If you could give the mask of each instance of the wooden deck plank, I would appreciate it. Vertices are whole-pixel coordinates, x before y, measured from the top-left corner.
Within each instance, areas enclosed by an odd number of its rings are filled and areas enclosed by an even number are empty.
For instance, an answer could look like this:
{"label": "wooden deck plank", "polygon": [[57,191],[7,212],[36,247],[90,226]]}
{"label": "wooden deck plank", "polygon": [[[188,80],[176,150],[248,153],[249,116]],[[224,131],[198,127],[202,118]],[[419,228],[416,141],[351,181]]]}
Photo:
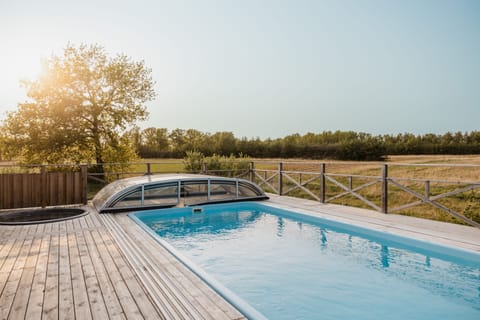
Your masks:
{"label": "wooden deck plank", "polygon": [[122,309],[121,305],[115,292],[114,287],[111,282],[107,271],[105,266],[102,260],[98,249],[93,238],[96,234],[96,232],[85,232],[84,234],[89,253],[95,270],[101,291],[109,317],[111,320],[126,319]]}
{"label": "wooden deck plank", "polygon": [[3,246],[5,243],[6,242],[11,239],[12,234],[15,232],[15,227],[13,226],[1,226],[0,229],[0,246]]}
{"label": "wooden deck plank", "polygon": [[72,222],[73,226],[73,230],[76,231],[81,231],[82,229],[82,228],[79,221],[82,218],[77,218],[79,219],[74,219],[68,220]]}
{"label": "wooden deck plank", "polygon": [[12,305],[23,271],[24,266],[25,266],[30,248],[32,244],[32,239],[26,239],[22,244],[22,245],[15,260],[15,262],[6,282],[0,297],[0,319],[7,318],[10,312]]}
{"label": "wooden deck plank", "polygon": [[[12,237],[8,237],[8,239],[3,239],[2,243],[3,243],[2,247],[0,250],[0,274],[2,269],[4,263],[5,263],[8,256],[13,247],[13,245],[16,240],[16,239]],[[2,287],[0,284],[0,293],[2,288]],[[1,284],[1,280],[0,278],[0,282]]]}
{"label": "wooden deck plank", "polygon": [[107,244],[110,249],[109,252],[111,253],[113,261],[114,261],[128,288],[140,311],[145,319],[156,319],[163,318],[156,308],[154,307],[149,298],[146,294],[142,289],[135,275],[129,265],[125,260],[119,250],[113,242],[110,236],[105,233],[101,233],[102,237]]}
{"label": "wooden deck plank", "polygon": [[91,213],[90,213],[85,216],[85,220],[88,226],[88,228],[93,229],[99,226],[97,225],[96,225],[92,218],[93,214]]}
{"label": "wooden deck plank", "polygon": [[74,219],[79,221],[80,226],[79,230],[84,230],[89,228],[88,223],[86,221],[86,217],[84,216],[82,217],[81,217],[77,219]]}
{"label": "wooden deck plank", "polygon": [[59,236],[59,275],[58,284],[59,298],[58,296],[59,304],[59,314],[62,319],[75,319],[75,312],[73,302],[74,302],[73,295],[72,280],[71,276],[70,255],[69,247],[68,238],[66,231],[67,226],[64,222],[59,225],[60,238]]}
{"label": "wooden deck plank", "polygon": [[11,315],[10,313],[9,319],[13,320],[20,319],[24,319],[26,312],[29,300],[35,272],[35,268],[42,240],[41,238],[35,238],[30,248],[25,264],[22,268],[22,273],[17,290],[16,291],[11,310]]}
{"label": "wooden deck plank", "polygon": [[52,225],[54,224],[51,223],[46,223],[44,227],[44,233],[48,234],[51,233],[52,229]]}
{"label": "wooden deck plank", "polygon": [[65,223],[66,224],[66,228],[67,232],[74,232],[73,223],[73,221],[71,220],[66,220]]}
{"label": "wooden deck plank", "polygon": [[13,239],[10,247],[5,247],[4,254],[3,262],[0,269],[0,296],[3,294],[4,288],[8,280],[10,273],[13,268],[19,254],[22,246],[24,242],[24,239]]}
{"label": "wooden deck plank", "polygon": [[61,234],[65,234],[67,232],[66,221],[61,221],[63,222],[58,222],[59,228],[59,233]]}
{"label": "wooden deck plank", "polygon": [[[159,250],[159,244],[152,239],[147,239],[141,242],[144,252],[156,252],[156,261],[164,261],[163,265],[162,272],[167,280],[170,287],[174,287],[186,296],[184,303],[188,303],[192,304],[203,314],[209,314],[212,319],[230,319],[241,316],[236,310],[232,310],[231,306],[223,299],[214,293],[212,289],[204,284],[201,279],[195,276],[168,253],[163,250]],[[139,230],[135,230],[138,237],[142,234],[138,234]],[[169,263],[164,262],[169,261]]]}
{"label": "wooden deck plank", "polygon": [[[158,249],[157,243],[141,230],[129,231],[128,228],[139,228],[134,224],[115,224],[117,237],[113,237],[111,227],[107,228],[103,219],[94,211],[83,217],[60,222],[26,226],[0,226],[0,318],[19,319],[185,319],[236,319],[226,316],[229,312],[223,312],[211,301],[210,292],[201,288],[206,286],[201,280],[193,281],[174,265],[170,265],[172,261],[179,264],[172,256],[151,254],[148,250],[154,251]],[[126,230],[128,234],[123,240],[120,239]],[[146,239],[154,241],[141,244]],[[130,252],[129,258],[124,254]]]}
{"label": "wooden deck plank", "polygon": [[[161,295],[159,297],[164,305],[173,309],[169,311],[182,317],[187,317],[201,319],[205,319],[206,312],[199,312],[195,306],[187,301],[190,291],[195,289],[190,287],[180,290],[176,286],[169,278],[167,274],[165,273],[167,266],[157,260],[153,259],[153,254],[162,249],[157,246],[144,247],[146,241],[148,244],[148,239],[143,232],[143,234],[135,233],[135,226],[130,224],[128,227],[123,224],[121,232],[124,234],[119,236],[122,237],[128,235],[136,239],[142,239],[142,241],[138,241],[135,248],[133,248],[134,252],[144,252],[149,254],[137,258],[144,264],[143,268],[147,268],[152,275],[152,279],[148,279],[148,282],[155,282]],[[157,272],[159,263],[163,265],[162,272]],[[115,219],[112,215],[109,219],[114,219],[117,223],[119,219]],[[121,247],[124,248],[128,245],[126,244]]]}
{"label": "wooden deck plank", "polygon": [[28,305],[26,313],[25,319],[40,319],[42,314],[46,278],[48,261],[49,253],[50,235],[46,234],[48,235],[43,235],[37,261],[35,268],[35,272],[34,276]]}
{"label": "wooden deck plank", "polygon": [[[145,264],[144,268],[148,268],[153,278],[148,280],[148,282],[156,282],[162,292],[168,292],[169,294],[163,296],[163,303],[177,307],[177,311],[184,310],[192,317],[198,319],[238,319],[243,318],[243,315],[235,309],[209,287],[169,253],[158,243],[141,229],[141,228],[125,215],[111,215],[105,216],[104,220],[109,221],[113,221],[122,227],[117,234],[119,238],[128,236],[132,239],[136,239],[133,251],[143,253],[143,257],[139,258]],[[122,248],[126,247],[125,243]]]}
{"label": "wooden deck plank", "polygon": [[74,302],[75,317],[79,319],[92,319],[92,316],[88,299],[87,291],[84,274],[82,268],[78,247],[76,233],[69,233],[67,237],[68,237],[68,244],[70,260],[71,281],[72,285]]}
{"label": "wooden deck plank", "polygon": [[171,286],[176,287],[183,293],[188,294],[187,299],[199,309],[202,310],[203,314],[207,313],[211,315],[213,319],[234,318],[242,317],[242,315],[208,286],[199,278],[189,270],[161,246],[151,237],[145,237],[144,231],[137,225],[132,223],[130,219],[124,216],[125,221],[130,226],[129,230],[132,232],[134,237],[141,237],[143,236],[144,240],[138,243],[143,247],[144,252],[155,252],[157,263],[161,261],[169,263],[163,263],[162,273],[165,273],[167,279],[170,279]]}
{"label": "wooden deck plank", "polygon": [[142,314],[131,294],[114,261],[111,255],[111,251],[116,249],[108,235],[106,237],[102,237],[101,232],[93,231],[92,235],[107,272],[110,278],[115,291],[123,310],[123,312],[128,319],[143,319]]}
{"label": "wooden deck plank", "polygon": [[83,233],[79,232],[76,233],[77,239],[77,244],[86,286],[90,308],[93,319],[108,319],[108,314],[97,277],[91,260],[85,238],[85,233],[90,233],[86,229]]}
{"label": "wooden deck plank", "polygon": [[24,225],[20,226],[19,226],[16,231],[15,236],[21,238],[25,238],[25,237],[28,233],[28,227],[30,226]]}
{"label": "wooden deck plank", "polygon": [[[149,265],[142,264],[137,256],[133,255],[137,248],[132,248],[130,243],[123,236],[119,236],[114,224],[111,224],[110,218],[107,215],[105,221],[110,227],[112,232],[114,232],[116,241],[119,243],[122,249],[128,257],[138,275],[143,278],[143,282],[150,290],[151,295],[153,295],[156,302],[167,319],[177,319],[192,318],[191,314],[186,313],[181,308],[179,309],[171,292],[161,283],[154,283],[156,279],[145,278],[145,274],[143,269],[152,269]],[[158,285],[160,290],[156,290]]]}
{"label": "wooden deck plank", "polygon": [[40,235],[44,233],[45,226],[46,224],[44,223],[39,224],[37,226],[36,235]]}
{"label": "wooden deck plank", "polygon": [[59,234],[54,234],[50,239],[50,243],[48,255],[47,270],[45,282],[45,290],[43,306],[42,313],[42,320],[45,319],[49,320],[52,319],[59,319],[58,313],[59,301],[59,289],[58,285],[59,275]]}

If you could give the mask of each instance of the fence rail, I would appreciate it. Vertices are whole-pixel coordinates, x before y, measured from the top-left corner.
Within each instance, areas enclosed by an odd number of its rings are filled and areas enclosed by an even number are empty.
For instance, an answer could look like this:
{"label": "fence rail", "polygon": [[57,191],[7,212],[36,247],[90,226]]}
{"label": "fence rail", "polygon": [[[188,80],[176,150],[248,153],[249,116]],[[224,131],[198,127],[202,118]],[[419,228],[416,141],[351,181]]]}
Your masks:
{"label": "fence rail", "polygon": [[[244,178],[254,182],[269,192],[281,195],[299,196],[323,203],[337,203],[341,201],[357,201],[359,205],[384,213],[401,213],[412,208],[427,205],[456,218],[467,224],[480,228],[480,213],[474,218],[467,217],[464,213],[440,201],[474,192],[480,188],[480,181],[448,179],[391,176],[389,172],[391,168],[414,167],[421,168],[447,168],[469,170],[480,170],[480,165],[438,164],[402,164],[368,163],[378,174],[364,173],[350,173],[329,171],[332,166],[365,165],[365,163],[309,162],[273,162],[258,161],[248,163],[248,167],[232,170],[209,169],[206,163],[195,173],[200,173]],[[86,203],[90,194],[110,181],[125,177],[170,172],[184,173],[182,162],[148,162],[146,163],[116,163],[104,164],[101,172],[94,172],[98,165],[92,166],[84,165],[24,166],[18,174],[14,169],[21,167],[0,165],[0,209],[40,206],[47,206]],[[408,195],[404,203],[392,202],[392,194],[401,193]],[[432,184],[449,186],[432,193]],[[168,165],[174,165],[176,169],[168,169]]]}

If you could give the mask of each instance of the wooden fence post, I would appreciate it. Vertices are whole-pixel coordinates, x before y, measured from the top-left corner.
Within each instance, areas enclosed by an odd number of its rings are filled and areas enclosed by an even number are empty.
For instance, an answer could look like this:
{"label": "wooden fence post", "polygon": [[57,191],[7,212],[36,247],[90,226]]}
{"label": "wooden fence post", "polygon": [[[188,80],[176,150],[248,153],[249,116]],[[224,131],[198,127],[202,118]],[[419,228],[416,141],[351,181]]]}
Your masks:
{"label": "wooden fence post", "polygon": [[87,165],[86,166],[85,164],[80,166],[81,168],[81,179],[82,183],[81,200],[83,204],[87,204],[88,200],[87,198],[88,190],[88,186],[87,182],[88,178]]}
{"label": "wooden fence post", "polygon": [[281,195],[282,195],[283,191],[283,178],[282,176],[283,164],[281,161],[278,165],[278,194]]}
{"label": "wooden fence post", "polygon": [[41,167],[41,191],[41,207],[44,208],[46,207],[47,203],[48,192],[47,185],[47,176],[46,167],[47,166],[43,165]]}
{"label": "wooden fence post", "polygon": [[388,213],[388,166],[389,165],[385,164],[382,167],[382,178],[381,183],[382,181],[381,200],[381,207],[382,213]]}
{"label": "wooden fence post", "polygon": [[151,163],[146,163],[146,168],[147,170],[146,175],[151,175]]}
{"label": "wooden fence post", "polygon": [[427,199],[427,201],[430,197],[430,182],[431,181],[427,180],[425,182],[425,199]]}
{"label": "wooden fence post", "polygon": [[254,180],[254,172],[255,168],[254,163],[253,161],[250,162],[249,173],[249,179],[252,183]]}
{"label": "wooden fence post", "polygon": [[202,166],[202,170],[203,174],[206,174],[208,171],[208,166],[206,162],[203,162]]}
{"label": "wooden fence post", "polygon": [[325,163],[321,163],[320,172],[320,201],[321,203],[325,203],[325,175],[326,167]]}

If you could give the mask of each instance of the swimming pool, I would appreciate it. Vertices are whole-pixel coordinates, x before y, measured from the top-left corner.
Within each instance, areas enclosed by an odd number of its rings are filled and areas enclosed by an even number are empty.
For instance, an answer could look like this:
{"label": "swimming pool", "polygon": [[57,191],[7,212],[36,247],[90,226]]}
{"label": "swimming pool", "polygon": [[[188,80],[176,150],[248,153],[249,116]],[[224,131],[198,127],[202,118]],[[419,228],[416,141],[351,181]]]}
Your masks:
{"label": "swimming pool", "polygon": [[287,211],[255,203],[204,206],[195,210],[188,208],[148,211],[130,215],[138,222],[147,226],[158,235],[161,243],[168,242],[171,250],[185,261],[195,272],[199,267],[261,313],[271,319],[480,319],[480,254],[438,246]]}

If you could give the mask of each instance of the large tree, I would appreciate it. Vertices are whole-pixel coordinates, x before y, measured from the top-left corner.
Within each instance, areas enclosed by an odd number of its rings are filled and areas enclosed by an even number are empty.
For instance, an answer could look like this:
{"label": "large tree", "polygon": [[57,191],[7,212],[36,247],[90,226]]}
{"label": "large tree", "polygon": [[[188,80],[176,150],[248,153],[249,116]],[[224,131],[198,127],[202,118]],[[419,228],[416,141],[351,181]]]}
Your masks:
{"label": "large tree", "polygon": [[143,61],[137,62],[124,55],[108,56],[104,48],[98,45],[82,45],[78,46],[68,45],[60,56],[53,55],[50,59],[44,61],[43,72],[36,80],[23,82],[27,92],[28,101],[18,104],[18,110],[9,113],[4,121],[1,129],[6,153],[25,163],[46,163],[94,161],[98,164],[119,159],[126,160],[132,153],[125,139],[121,139],[121,133],[140,120],[144,120],[148,115],[144,104],[155,97],[151,72],[145,65]]}

